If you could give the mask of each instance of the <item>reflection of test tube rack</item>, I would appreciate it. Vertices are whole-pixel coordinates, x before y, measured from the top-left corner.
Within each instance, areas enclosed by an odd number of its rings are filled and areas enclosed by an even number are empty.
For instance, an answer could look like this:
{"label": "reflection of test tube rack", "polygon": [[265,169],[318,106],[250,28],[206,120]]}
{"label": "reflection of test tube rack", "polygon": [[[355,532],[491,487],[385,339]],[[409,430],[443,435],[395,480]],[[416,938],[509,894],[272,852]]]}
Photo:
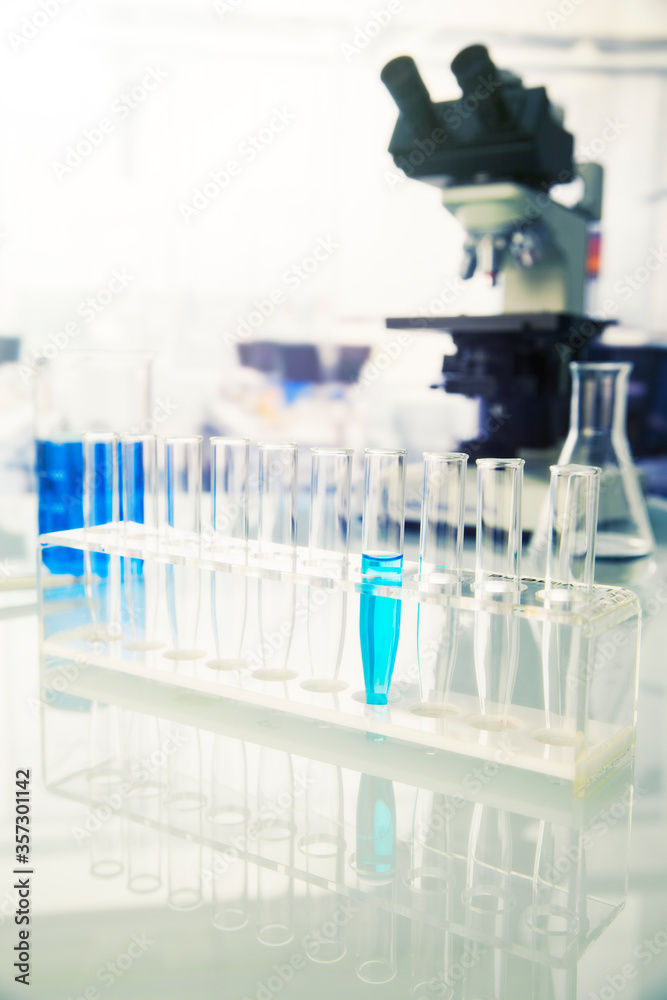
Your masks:
{"label": "reflection of test tube rack", "polygon": [[[45,634],[44,652],[55,660],[81,657],[92,666],[268,708],[282,715],[395,738],[569,781],[577,795],[586,792],[633,754],[639,614],[635,596],[621,589],[593,586],[591,576],[581,577],[582,552],[592,553],[594,518],[579,508],[587,492],[576,485],[596,478],[583,467],[559,467],[552,528],[563,551],[549,562],[545,581],[520,577],[522,460],[478,460],[477,560],[474,572],[461,568],[464,455],[425,455],[420,565],[407,562],[403,553],[405,454],[393,450],[367,453],[363,555],[349,554],[350,453],[341,449],[314,449],[309,546],[297,547],[297,447],[290,445],[260,445],[258,540],[247,538],[249,485],[247,441],[213,440],[214,515],[211,530],[201,528],[201,440],[167,439],[165,520],[154,529],[138,521],[101,523],[41,538],[42,546],[82,548],[87,561],[90,626]],[[150,462],[140,477],[145,485],[155,482]],[[154,506],[144,501],[140,516],[152,521]],[[105,562],[115,570],[104,577],[93,570]],[[165,584],[155,597],[155,567]],[[42,609],[47,614],[51,588],[43,590]],[[536,683],[535,663],[541,663],[542,683]],[[572,579],[563,572],[568,564],[577,571]]]}
{"label": "reflection of test tube rack", "polygon": [[[214,811],[207,809],[198,833],[184,812],[159,809],[161,773],[151,775],[142,792],[122,795],[113,816],[128,828],[129,866],[138,875],[146,857],[140,846],[146,834],[195,848],[202,856],[201,896],[215,905],[200,912],[219,930],[234,933],[256,916],[258,936],[267,948],[287,942],[305,925],[312,931],[304,955],[315,963],[342,961],[349,953],[349,975],[379,984],[409,974],[415,1000],[433,996],[530,996],[530,984],[576,983],[576,961],[620,911],[625,900],[632,774],[628,766],[584,800],[574,799],[547,781],[523,790],[503,774],[475,772],[478,789],[464,770],[461,781],[432,769],[424,788],[419,758],[407,765],[399,783],[373,771],[377,745],[371,741],[365,754],[358,741],[338,747],[342,766],[313,758],[298,782],[290,754],[277,748],[260,747],[219,726],[216,733],[232,752],[245,747],[262,780],[217,782]],[[67,711],[59,706],[46,706],[43,715],[45,760],[59,770],[45,775],[49,789],[90,807],[99,803],[77,755],[85,741],[89,713]],[[141,723],[131,753],[147,752],[158,730],[173,732],[176,719],[158,721],[146,711],[145,694],[133,710]],[[108,718],[98,735],[98,760],[113,762]],[[299,758],[317,751],[317,738],[309,732],[294,749]],[[599,875],[613,866],[617,879],[600,891]],[[144,889],[166,901],[158,880]],[[405,806],[414,802],[414,823],[405,825]],[[247,868],[258,871],[258,881],[246,879]],[[614,817],[613,826],[599,822],[606,814]],[[397,804],[404,819],[396,823]]]}

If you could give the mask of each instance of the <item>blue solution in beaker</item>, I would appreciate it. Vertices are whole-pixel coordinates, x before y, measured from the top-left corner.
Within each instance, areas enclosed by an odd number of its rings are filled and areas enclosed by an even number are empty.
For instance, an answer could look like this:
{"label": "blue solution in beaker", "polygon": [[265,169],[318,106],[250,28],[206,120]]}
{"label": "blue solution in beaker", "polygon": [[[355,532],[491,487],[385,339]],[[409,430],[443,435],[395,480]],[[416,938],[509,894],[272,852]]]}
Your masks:
{"label": "blue solution in beaker", "polygon": [[[36,472],[38,488],[38,530],[40,534],[83,527],[83,446],[80,440],[51,441],[46,440],[36,440]],[[53,574],[69,574],[79,577],[84,574],[84,560],[82,551],[59,546],[43,549],[43,563]]]}
{"label": "blue solution in beaker", "polygon": [[[401,600],[386,597],[362,594],[360,600],[360,639],[367,703],[373,705],[386,705],[388,693],[395,662],[400,632]],[[401,586],[403,555],[362,555],[362,571],[364,582],[393,586]]]}

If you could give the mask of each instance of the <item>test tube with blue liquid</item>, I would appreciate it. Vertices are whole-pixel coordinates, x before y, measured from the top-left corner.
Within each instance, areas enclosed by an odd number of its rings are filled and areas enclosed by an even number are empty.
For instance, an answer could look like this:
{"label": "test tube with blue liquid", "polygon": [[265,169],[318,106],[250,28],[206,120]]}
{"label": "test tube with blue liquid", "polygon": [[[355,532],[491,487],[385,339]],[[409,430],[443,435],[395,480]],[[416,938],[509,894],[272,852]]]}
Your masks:
{"label": "test tube with blue liquid", "polygon": [[[365,475],[362,538],[362,574],[364,583],[388,586],[401,586],[403,558],[405,500],[405,478],[406,450],[367,449],[365,453]],[[367,704],[372,705],[386,705],[397,652],[400,631],[401,603],[399,599],[362,592],[360,600],[360,638]]]}

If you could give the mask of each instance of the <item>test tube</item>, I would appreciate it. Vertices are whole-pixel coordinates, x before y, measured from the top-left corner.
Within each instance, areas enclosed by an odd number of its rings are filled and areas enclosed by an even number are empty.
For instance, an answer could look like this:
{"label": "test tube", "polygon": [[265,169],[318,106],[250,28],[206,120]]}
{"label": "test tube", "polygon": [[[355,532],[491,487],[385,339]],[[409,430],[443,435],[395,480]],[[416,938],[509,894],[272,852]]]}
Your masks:
{"label": "test tube", "polygon": [[[365,453],[365,479],[362,536],[362,571],[364,582],[375,584],[400,586],[402,577],[405,501],[405,468],[407,451],[401,450],[367,449]],[[400,630],[401,604],[400,600],[363,592],[360,599],[360,637],[367,703],[373,705],[386,705],[397,651]]]}
{"label": "test tube", "polygon": [[122,495],[125,533],[128,541],[143,539],[156,536],[158,520],[157,437],[152,434],[137,435],[125,434],[121,436]]}
{"label": "test tube", "polygon": [[[276,568],[290,570],[294,568],[296,555],[297,497],[297,469],[298,449],[295,443],[281,444],[259,443],[259,480],[258,553],[262,560],[270,560]],[[258,584],[258,614],[261,666],[253,672],[253,676],[268,683],[283,682],[298,675],[287,668],[294,629],[296,604],[295,585],[287,579],[259,579]],[[268,640],[278,630],[282,640],[277,646]]]}
{"label": "test tube", "polygon": [[[546,608],[572,600],[593,588],[596,533],[601,470],[595,466],[557,465],[551,467],[551,475],[547,537],[547,555],[545,589],[536,596],[544,598]],[[546,728],[532,734],[547,745],[572,746],[577,751],[577,742],[583,746],[586,727],[586,679],[580,669],[581,631],[577,625],[568,626],[545,618],[542,624],[541,642],[543,687]]]}
{"label": "test tube", "polygon": [[292,560],[296,545],[297,505],[297,469],[298,449],[296,443],[281,444],[259,443],[259,492],[258,539],[259,555],[264,558],[280,558]]}
{"label": "test tube", "polygon": [[89,529],[102,525],[117,525],[119,516],[118,469],[118,438],[114,432],[106,433],[86,433],[83,437],[84,467],[83,500],[84,526]]}
{"label": "test tube", "polygon": [[601,470],[596,467],[571,464],[562,466],[555,465],[551,467],[551,476],[547,538],[546,587],[547,596],[556,600],[556,589],[568,596],[568,589],[578,585],[589,591],[593,584],[594,572],[596,532]]}
{"label": "test tube", "polygon": [[521,544],[522,540],[521,507],[524,459],[496,459],[487,458],[476,460],[478,472],[476,554],[476,589],[496,593],[519,588],[520,575]]}
{"label": "test tube", "polygon": [[196,543],[200,540],[201,526],[202,439],[201,435],[190,437],[170,437],[165,439],[166,516],[168,533],[172,540],[182,540]]}
{"label": "test tube", "polygon": [[[524,461],[520,459],[478,459],[478,496],[476,552],[476,591],[491,604],[501,601],[518,601],[520,592],[521,522],[521,498]],[[513,728],[515,723],[509,715],[517,672],[519,649],[519,619],[511,613],[503,613],[479,608],[475,614],[474,639],[474,663],[482,716],[469,720],[471,724],[485,731],[495,732]]]}
{"label": "test tube", "polygon": [[[83,480],[83,497],[84,531],[96,534],[102,526],[112,531],[117,528],[119,517],[118,470],[118,438],[114,432],[102,433],[88,433],[83,436],[84,475]],[[109,642],[122,637],[121,625],[119,557],[100,552],[84,551],[85,590],[93,626],[90,635],[92,641]]]}
{"label": "test tube", "polygon": [[[249,440],[211,437],[212,513],[213,545],[216,550],[223,549],[229,556],[245,562],[247,558],[248,514]],[[216,653],[215,658],[205,661],[209,669],[225,671],[242,669],[247,663],[240,657],[246,625],[247,613],[248,578],[214,570],[211,574],[211,614]]]}
{"label": "test tube", "polygon": [[[346,574],[349,551],[352,450],[325,448],[312,448],[312,459],[309,552],[310,565],[341,578]],[[308,642],[312,677],[301,684],[306,690],[334,693],[343,689],[348,685],[338,680],[344,642],[347,611],[347,593],[342,589],[314,587],[309,589],[308,610]]]}
{"label": "test tube", "polygon": [[445,582],[460,575],[464,524],[465,481],[468,457],[465,453],[424,453],[424,475],[422,499],[420,541],[420,578],[432,583]]}
{"label": "test tube", "polygon": [[245,546],[248,536],[248,487],[249,465],[249,440],[220,437],[211,437],[212,515],[213,539],[215,547],[232,547],[238,544]]}
{"label": "test tube", "polygon": [[[187,437],[170,437],[165,440],[166,518],[168,538],[172,544],[187,545],[194,556],[198,553],[201,535],[202,436]],[[197,648],[196,642],[199,619],[201,588],[201,575],[198,566],[167,563],[165,567],[168,605],[173,647],[161,655],[175,661],[194,661],[204,657],[206,652]]]}
{"label": "test tube", "polygon": [[[420,580],[421,584],[448,586],[450,592],[460,587],[461,557],[464,528],[464,506],[465,480],[468,455],[461,453],[425,453],[420,538]],[[458,609],[445,605],[420,602],[418,609],[418,655],[420,690],[420,702],[409,709],[416,714],[436,718],[445,716],[453,709],[447,704],[458,644]]]}
{"label": "test tube", "polygon": [[311,563],[323,561],[334,566],[345,562],[349,553],[352,450],[332,448],[312,448],[311,497],[309,532],[309,554]]}

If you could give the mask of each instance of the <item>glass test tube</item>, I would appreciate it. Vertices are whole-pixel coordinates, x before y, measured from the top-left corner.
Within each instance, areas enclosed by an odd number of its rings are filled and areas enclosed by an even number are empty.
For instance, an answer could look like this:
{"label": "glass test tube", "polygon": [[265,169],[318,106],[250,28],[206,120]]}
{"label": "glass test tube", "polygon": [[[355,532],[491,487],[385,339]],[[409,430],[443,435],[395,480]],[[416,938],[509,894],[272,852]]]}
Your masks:
{"label": "glass test tube", "polygon": [[[187,545],[195,556],[198,552],[201,536],[202,436],[172,437],[165,439],[166,521],[168,538],[172,544]],[[166,564],[167,597],[173,647],[161,655],[175,661],[194,661],[205,657],[205,651],[197,649],[196,640],[198,628],[201,590],[201,575],[198,566]]]}
{"label": "glass test tube", "polygon": [[[346,573],[349,551],[352,460],[353,451],[347,449],[312,448],[312,458],[309,551],[310,566],[341,577]],[[344,644],[347,606],[347,593],[341,589],[314,587],[309,589],[308,612],[308,641],[312,678],[302,682],[302,688],[319,692],[337,692],[348,686],[338,678]]]}
{"label": "glass test tube", "polygon": [[[476,588],[478,595],[490,601],[517,601],[520,593],[521,525],[521,502],[524,460],[520,459],[478,459],[478,495],[476,557]],[[515,726],[508,713],[512,701],[519,654],[519,619],[513,614],[493,612],[490,607],[488,611],[481,608],[475,613],[474,644],[474,658],[481,716],[471,722],[484,731],[499,731]]]}
{"label": "glass test tube", "polygon": [[118,471],[118,437],[114,432],[106,433],[88,433],[83,435],[84,467],[83,500],[84,525],[87,529],[109,524],[117,525],[119,517]]}
{"label": "glass test tube", "polygon": [[457,579],[460,574],[464,524],[465,483],[468,457],[465,453],[424,453],[424,474],[421,515],[420,546],[420,578],[432,583],[449,582],[452,576]]}
{"label": "glass test tube", "polygon": [[296,544],[297,507],[297,469],[298,449],[295,443],[281,444],[259,443],[259,492],[258,539],[259,555],[264,558],[284,557],[291,561]]}
{"label": "glass test tube", "polygon": [[[461,571],[461,558],[464,528],[465,481],[468,456],[462,453],[433,454],[425,452],[420,537],[420,580],[423,584],[448,586],[450,593],[458,588]],[[441,717],[449,713],[448,698],[458,645],[458,610],[452,607],[421,602],[418,608],[418,654],[420,689],[420,704],[411,707],[412,712],[430,717]]]}
{"label": "glass test tube", "polygon": [[546,590],[550,599],[557,599],[556,590],[569,597],[568,589],[578,584],[587,589],[592,588],[594,574],[596,531],[601,469],[592,466],[570,465],[553,465],[551,471],[549,514],[547,537]]}
{"label": "glass test tube", "polygon": [[478,589],[499,592],[516,589],[519,585],[521,552],[521,505],[524,459],[477,459],[478,468],[476,555],[476,584]]}
{"label": "glass test tube", "polygon": [[[545,588],[542,594],[547,608],[572,600],[591,589],[594,578],[596,531],[601,470],[591,466],[551,466],[551,477],[547,537],[547,555]],[[581,629],[545,619],[542,624],[542,669],[546,728],[533,735],[548,745],[575,746],[578,732],[581,740],[585,739],[587,707],[586,686],[586,671],[580,671]]]}
{"label": "glass test tube", "polygon": [[[402,577],[405,501],[405,468],[407,451],[401,450],[366,449],[365,456],[364,503],[362,531],[362,572],[365,583],[400,586]],[[367,704],[386,705],[397,652],[400,629],[401,607],[400,600],[362,592],[360,600],[360,637]]]}
{"label": "glass test tube", "polygon": [[248,490],[249,468],[249,440],[220,437],[211,437],[211,474],[213,542],[216,547],[233,547],[238,544],[245,546],[248,536]]}
{"label": "glass test tube", "polygon": [[[247,558],[248,516],[249,440],[211,437],[212,513],[213,545],[215,549],[222,549],[232,558],[245,562]],[[211,575],[211,604],[212,622],[215,645],[215,658],[205,661],[208,668],[221,671],[241,669],[247,665],[241,654],[247,616],[248,577],[213,571]]]}
{"label": "glass test tube", "polygon": [[166,520],[168,532],[172,539],[180,539],[195,542],[199,541],[201,530],[202,441],[201,435],[190,437],[170,437],[165,439]]}
{"label": "glass test tube", "polygon": [[[84,531],[96,533],[101,526],[108,526],[113,530],[117,528],[119,516],[118,472],[118,438],[114,432],[83,434],[83,499]],[[92,641],[105,642],[120,638],[122,630],[120,618],[119,595],[119,558],[103,553],[85,551],[84,556],[86,579],[85,588],[93,625],[93,630],[90,637]]]}
{"label": "glass test tube", "polygon": [[[123,434],[120,440],[120,493],[122,501],[125,541],[129,546],[155,542],[158,529],[158,496],[157,437],[152,434]],[[124,559],[124,585],[127,613],[133,637],[122,647],[139,653],[158,649],[163,644],[154,639],[159,592],[159,568],[157,563],[140,559]]]}
{"label": "glass test tube", "polygon": [[[298,449],[296,443],[282,444],[259,443],[259,483],[258,550],[261,560],[270,560],[278,569],[293,569],[296,558],[297,497],[297,471]],[[294,629],[296,600],[294,584],[285,579],[271,580],[261,578],[258,582],[259,645],[261,666],[252,672],[255,678],[271,683],[292,679],[298,675],[287,668]],[[271,643],[270,638],[277,630],[281,637],[278,643]]]}
{"label": "glass test tube", "polygon": [[121,490],[125,533],[128,540],[154,537],[157,531],[158,517],[157,437],[152,434],[139,435],[123,434],[120,439],[121,453],[122,486]]}

